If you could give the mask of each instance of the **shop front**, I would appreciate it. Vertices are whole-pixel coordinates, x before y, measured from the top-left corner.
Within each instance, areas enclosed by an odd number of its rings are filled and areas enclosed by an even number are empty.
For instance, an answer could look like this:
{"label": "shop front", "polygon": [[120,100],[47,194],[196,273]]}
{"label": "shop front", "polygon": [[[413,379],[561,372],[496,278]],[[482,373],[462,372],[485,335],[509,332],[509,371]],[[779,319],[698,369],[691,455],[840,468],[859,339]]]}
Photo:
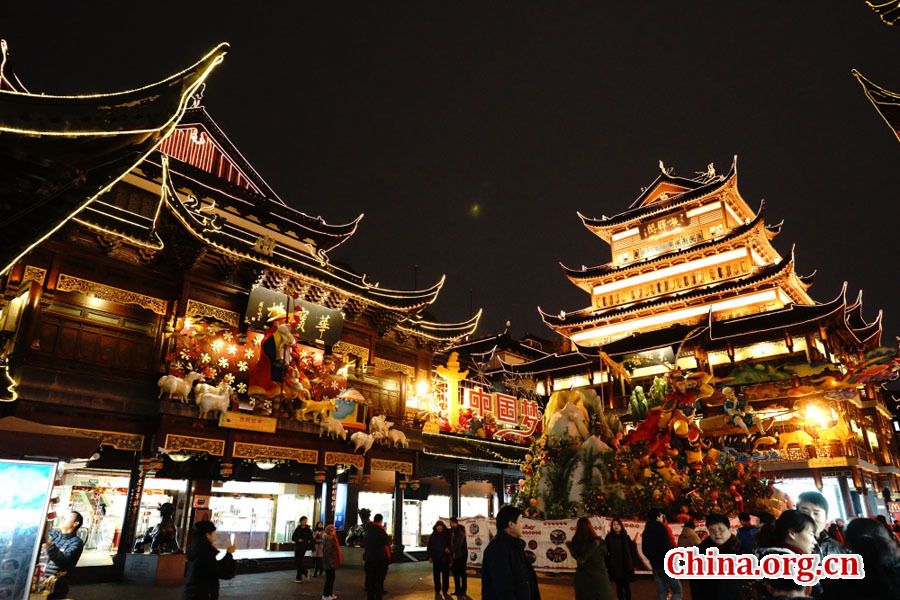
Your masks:
{"label": "shop front", "polygon": [[[112,564],[112,555],[117,552],[126,511],[130,473],[126,471],[78,469],[65,472],[60,479],[60,484],[54,487],[53,494],[59,501],[55,526],[70,511],[77,511],[83,515],[84,523],[78,534],[85,540],[84,552],[79,564],[83,566],[94,566]],[[155,526],[159,521],[159,507],[166,502],[177,506],[176,523],[184,510],[189,481],[151,477],[146,479],[136,522],[136,530],[139,535]]]}
{"label": "shop front", "polygon": [[209,501],[210,518],[217,527],[217,545],[223,547],[233,543],[243,550],[279,550],[282,544],[291,543],[292,534],[301,517],[306,516],[312,528],[315,514],[315,486],[311,484],[287,483],[260,481],[226,481],[214,483]]}

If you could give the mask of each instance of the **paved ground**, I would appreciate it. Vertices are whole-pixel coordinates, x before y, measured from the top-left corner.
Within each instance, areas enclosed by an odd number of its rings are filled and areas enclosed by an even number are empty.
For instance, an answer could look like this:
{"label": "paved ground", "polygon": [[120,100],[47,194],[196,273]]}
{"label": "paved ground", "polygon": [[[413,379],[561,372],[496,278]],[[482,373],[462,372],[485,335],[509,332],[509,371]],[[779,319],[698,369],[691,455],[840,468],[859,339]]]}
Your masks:
{"label": "paved ground", "polygon": [[[293,600],[305,599],[316,600],[321,598],[323,579],[313,579],[312,583],[294,584],[294,571],[277,571],[265,573],[240,575],[233,580],[222,582],[220,596],[222,600],[240,599]],[[429,563],[405,563],[391,566],[386,582],[386,600],[430,600],[434,598],[431,570]],[[113,583],[73,586],[70,595],[74,600],[107,600],[121,598],[132,600],[179,600],[181,593],[181,586],[169,586],[152,588]],[[341,600],[365,600],[363,586],[364,575],[361,567],[347,567],[337,571],[335,592]],[[541,600],[573,600],[572,575],[550,576],[540,575]],[[633,600],[655,600],[655,586],[650,579],[636,581],[632,586]],[[479,576],[470,573],[468,595],[472,600],[479,600],[481,596]],[[452,577],[449,591],[453,591]],[[686,593],[684,599],[689,600],[690,596]]]}

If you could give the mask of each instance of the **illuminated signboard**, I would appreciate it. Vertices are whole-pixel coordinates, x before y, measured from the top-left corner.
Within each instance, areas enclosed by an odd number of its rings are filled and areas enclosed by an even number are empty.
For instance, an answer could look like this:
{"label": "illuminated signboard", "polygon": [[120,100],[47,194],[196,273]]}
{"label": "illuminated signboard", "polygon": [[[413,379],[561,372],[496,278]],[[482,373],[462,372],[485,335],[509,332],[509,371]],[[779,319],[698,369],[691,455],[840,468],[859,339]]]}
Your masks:
{"label": "illuminated signboard", "polygon": [[464,389],[463,407],[471,409],[473,413],[482,418],[486,413],[492,413],[499,424],[518,426],[521,418],[523,428],[528,429],[541,418],[541,411],[539,405],[536,401],[525,399],[519,399],[514,396],[496,392],[492,393],[482,391],[478,389]]}
{"label": "illuminated signboard", "polygon": [[683,210],[676,213],[664,217],[640,224],[639,229],[641,239],[646,239],[658,235],[674,231],[681,228],[686,227],[690,224],[690,219],[685,211]]}
{"label": "illuminated signboard", "polygon": [[264,330],[268,328],[268,310],[275,306],[281,306],[290,317],[292,334],[300,341],[316,343],[332,346],[340,340],[343,324],[342,312],[290,297],[284,294],[260,287],[256,287],[251,292],[245,318],[251,329]]}

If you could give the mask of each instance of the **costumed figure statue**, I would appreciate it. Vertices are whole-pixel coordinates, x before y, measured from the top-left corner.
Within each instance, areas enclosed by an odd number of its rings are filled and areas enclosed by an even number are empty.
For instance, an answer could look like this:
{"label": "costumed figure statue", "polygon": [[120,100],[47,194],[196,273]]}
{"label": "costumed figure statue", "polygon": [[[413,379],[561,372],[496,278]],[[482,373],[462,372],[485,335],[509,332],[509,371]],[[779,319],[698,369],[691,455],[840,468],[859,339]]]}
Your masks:
{"label": "costumed figure statue", "polygon": [[277,305],[268,308],[268,318],[269,328],[264,332],[259,359],[250,374],[248,390],[248,394],[253,401],[254,412],[262,412],[265,405],[271,405],[272,400],[282,395],[284,386],[285,364],[283,351],[286,346],[283,332],[279,332],[279,326],[286,323],[287,315],[283,307]]}
{"label": "costumed figure statue", "polygon": [[177,530],[174,521],[174,516],[176,509],[174,504],[168,502],[159,506],[159,510],[161,519],[160,523],[153,528],[144,533],[141,537],[136,540],[133,549],[133,553],[143,553],[145,549],[146,544],[150,543],[151,549],[151,554],[172,553],[179,552],[179,547],[177,541]]}
{"label": "costumed figure statue", "polygon": [[645,420],[625,438],[626,443],[647,440],[651,456],[664,456],[670,448],[683,450],[691,466],[697,469],[702,461],[700,442],[701,431],[692,419],[699,398],[705,396],[713,389],[707,383],[709,376],[705,374],[698,374],[694,389],[688,389],[688,383],[682,371],[676,368],[667,375],[669,391],[666,395],[661,406],[650,409]]}
{"label": "costumed figure statue", "polygon": [[726,422],[740,428],[744,434],[749,436],[750,432],[749,428],[755,426],[758,432],[763,435],[765,430],[762,422],[755,418],[752,410],[747,404],[745,399],[736,397],[733,388],[729,387],[725,387],[721,389],[724,397],[723,409],[728,417]]}

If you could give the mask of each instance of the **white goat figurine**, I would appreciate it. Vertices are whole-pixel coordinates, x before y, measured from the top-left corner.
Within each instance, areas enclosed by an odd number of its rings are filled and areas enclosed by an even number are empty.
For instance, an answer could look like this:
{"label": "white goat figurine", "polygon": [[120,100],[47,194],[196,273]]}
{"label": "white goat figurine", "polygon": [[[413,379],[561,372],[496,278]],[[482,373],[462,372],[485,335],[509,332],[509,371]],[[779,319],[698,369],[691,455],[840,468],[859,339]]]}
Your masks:
{"label": "white goat figurine", "polygon": [[184,379],[171,375],[164,375],[159,379],[158,384],[160,391],[158,398],[162,398],[163,394],[168,394],[170,399],[180,398],[182,402],[187,403],[187,397],[191,390],[194,383],[203,377],[198,373],[191,371],[186,375]]}
{"label": "white goat figurine", "polygon": [[223,392],[225,388],[222,386],[228,385],[225,381],[221,381],[218,386],[204,383],[196,383],[193,388],[195,403],[198,404],[201,396],[206,393],[215,393],[219,394]]}
{"label": "white goat figurine", "polygon": [[387,438],[392,446],[399,447],[408,448],[409,444],[408,440],[406,436],[402,431],[396,429],[392,429],[387,432]]}
{"label": "white goat figurine", "polygon": [[338,421],[329,416],[323,420],[320,426],[320,437],[327,433],[332,439],[342,439],[346,440],[347,433],[342,424]]}
{"label": "white goat figurine", "polygon": [[227,411],[230,407],[232,392],[231,386],[223,381],[220,391],[202,393],[198,401],[199,411],[199,415],[201,419],[206,419],[211,411],[221,414]]}
{"label": "white goat figurine", "polygon": [[356,432],[350,436],[350,440],[355,446],[354,453],[361,448],[363,448],[363,454],[366,454],[371,448],[375,441],[384,437],[384,434],[380,432],[375,432],[371,434],[367,434],[363,432]]}
{"label": "white goat figurine", "polygon": [[384,415],[374,416],[370,421],[370,430],[372,433],[379,432],[387,436],[388,432],[395,423],[387,421]]}

